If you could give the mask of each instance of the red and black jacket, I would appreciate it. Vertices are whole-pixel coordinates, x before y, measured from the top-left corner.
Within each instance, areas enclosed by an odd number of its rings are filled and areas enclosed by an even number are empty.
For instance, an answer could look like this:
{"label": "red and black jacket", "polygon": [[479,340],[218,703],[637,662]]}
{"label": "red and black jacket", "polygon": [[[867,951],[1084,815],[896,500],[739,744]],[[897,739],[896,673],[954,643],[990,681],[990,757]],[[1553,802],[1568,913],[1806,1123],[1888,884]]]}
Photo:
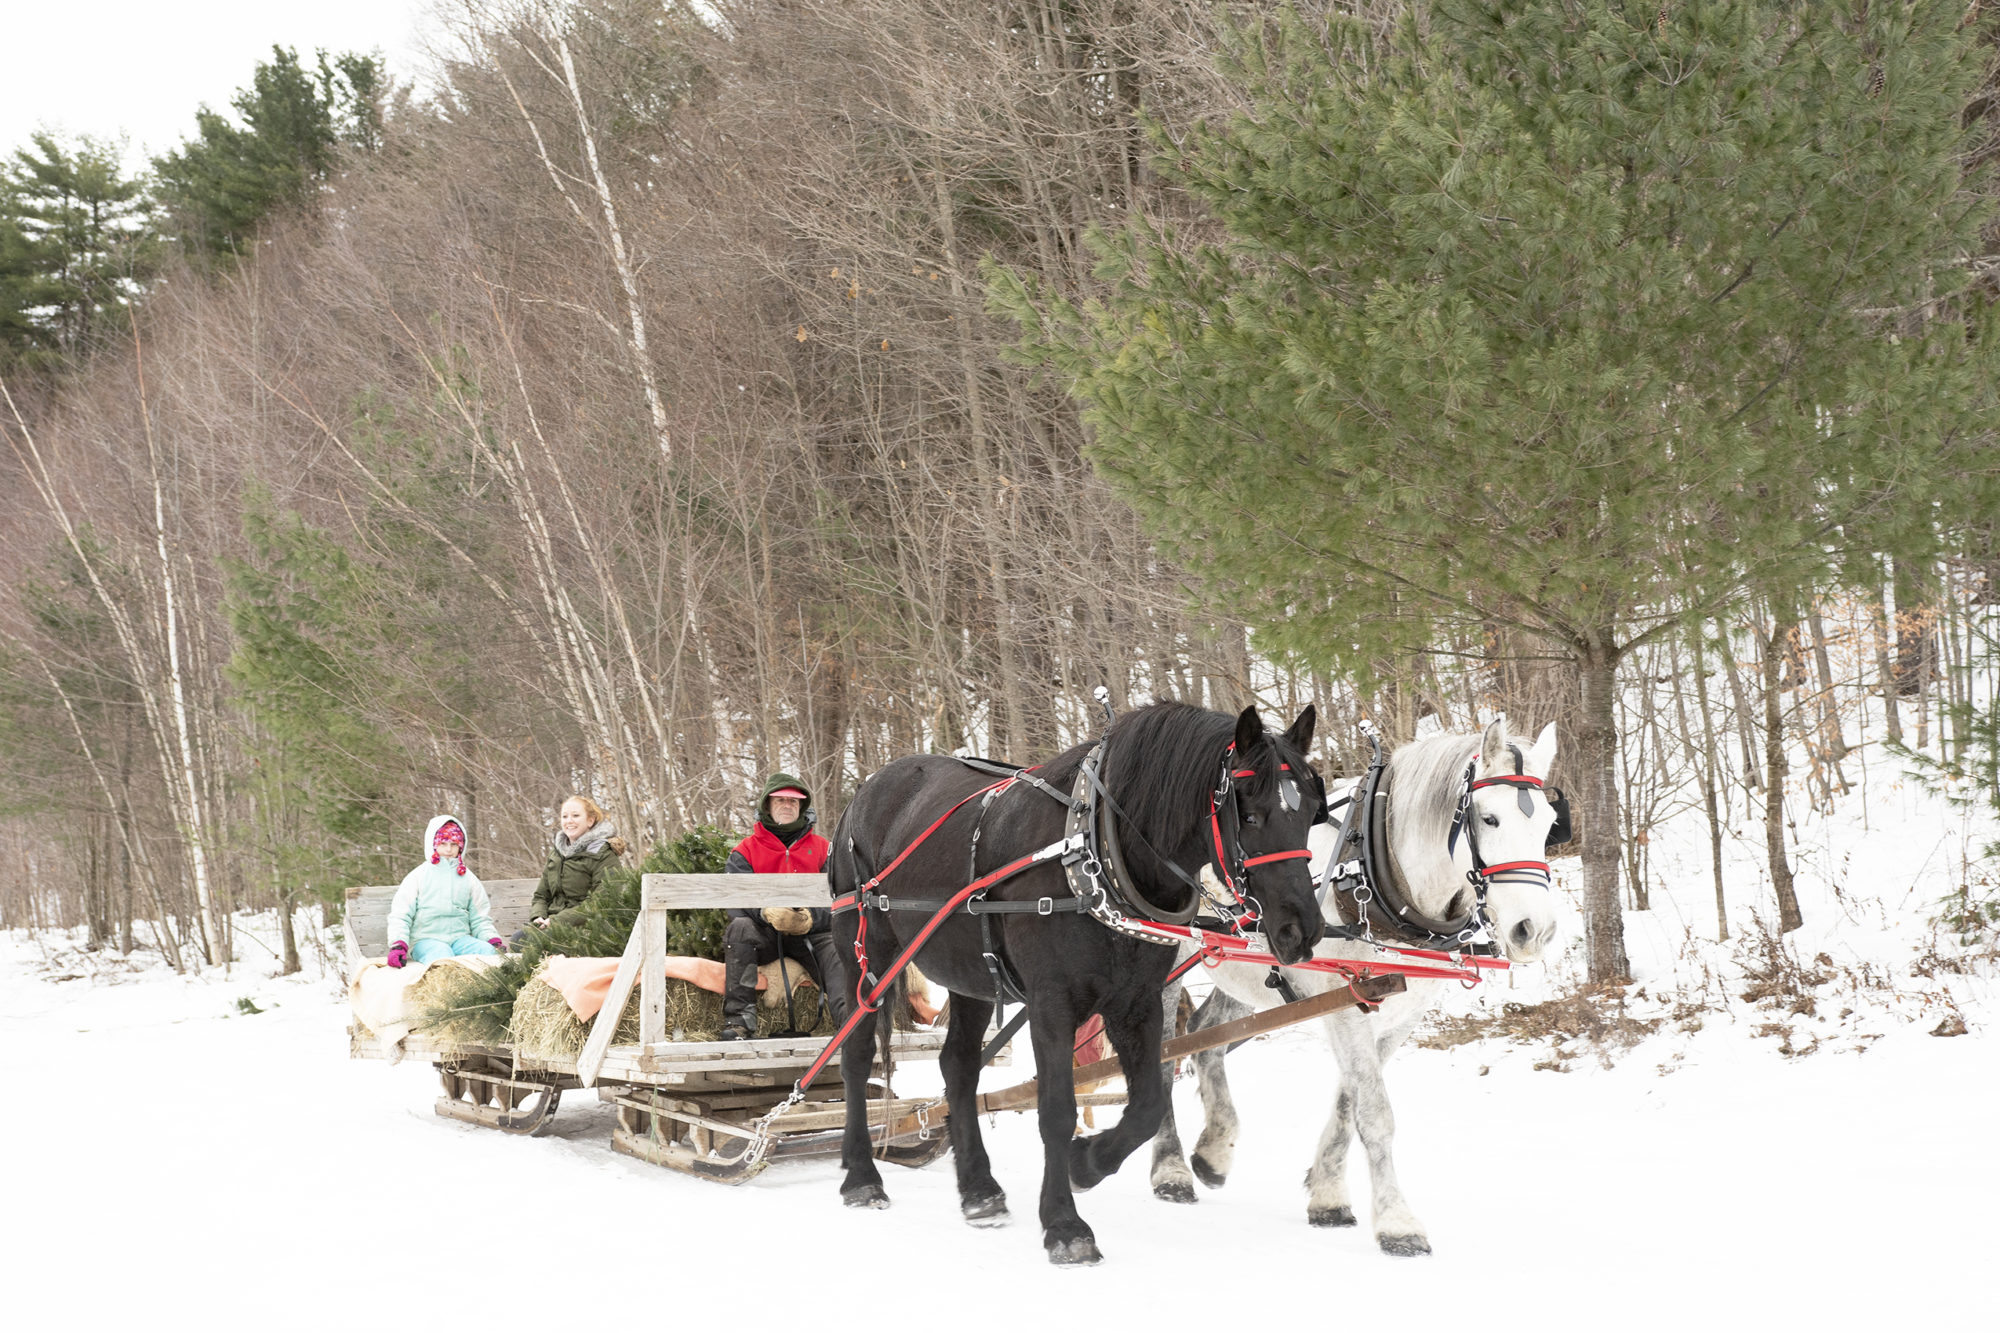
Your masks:
{"label": "red and black jacket", "polygon": [[[761,821],[731,852],[725,866],[725,873],[818,873],[823,870],[831,849],[827,839],[808,828],[801,831],[789,845]],[[825,909],[813,909],[813,931],[831,930],[830,913]],[[762,917],[757,909],[736,908],[729,911],[729,917]]]}

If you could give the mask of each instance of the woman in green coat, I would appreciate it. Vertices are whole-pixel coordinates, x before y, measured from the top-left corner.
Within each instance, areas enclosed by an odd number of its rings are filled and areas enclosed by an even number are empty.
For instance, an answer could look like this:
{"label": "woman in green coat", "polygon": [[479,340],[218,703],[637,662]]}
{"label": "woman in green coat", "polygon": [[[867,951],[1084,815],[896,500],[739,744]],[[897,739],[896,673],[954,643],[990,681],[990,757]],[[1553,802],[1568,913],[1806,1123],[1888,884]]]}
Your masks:
{"label": "woman in green coat", "polygon": [[545,927],[559,914],[579,906],[602,886],[609,871],[618,865],[626,844],[605,814],[589,797],[579,794],[567,798],[559,808],[559,827],[531,904],[529,916],[536,927]]}

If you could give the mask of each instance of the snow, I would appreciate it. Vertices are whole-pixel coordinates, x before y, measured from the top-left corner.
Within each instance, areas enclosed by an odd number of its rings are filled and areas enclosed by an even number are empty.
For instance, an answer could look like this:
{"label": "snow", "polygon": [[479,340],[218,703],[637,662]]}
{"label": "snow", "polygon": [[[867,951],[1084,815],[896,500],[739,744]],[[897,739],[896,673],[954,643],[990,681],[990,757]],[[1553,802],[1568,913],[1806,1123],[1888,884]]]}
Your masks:
{"label": "snow", "polygon": [[[1678,818],[1654,848],[1652,911],[1627,916],[1636,973],[1628,1010],[1659,1028],[1610,1061],[1586,1044],[1484,1042],[1402,1052],[1390,1067],[1401,1181],[1436,1251],[1422,1260],[1380,1255],[1367,1226],[1365,1163],[1350,1166],[1362,1227],[1321,1231],[1306,1226],[1301,1178],[1331,1098],[1335,1071],[1316,1032],[1298,1029],[1245,1047],[1229,1068],[1245,1127],[1230,1184],[1188,1208],[1151,1197],[1145,1149],[1079,1203],[1107,1258],[1094,1270],[1055,1270],[1043,1259],[1034,1213],[1041,1150],[1030,1115],[989,1118],[986,1137],[1016,1214],[1008,1229],[979,1232],[959,1222],[949,1157],[920,1172],[883,1168],[895,1206],[882,1214],[843,1210],[832,1161],[781,1162],[738,1189],[684,1178],[612,1153],[610,1108],[572,1092],[550,1137],[526,1140],[435,1117],[431,1069],[347,1059],[344,996],[320,954],[303,977],[273,978],[269,957],[181,978],[148,956],[85,955],[60,935],[0,934],[0,1033],[17,1073],[1,1114],[9,1208],[0,1245],[10,1327],[125,1328],[143,1319],[215,1329],[323,1328],[495,1315],[565,1328],[720,1317],[752,1325],[793,1316],[837,1329],[1021,1320],[1186,1327],[1269,1318],[1515,1329],[1723,1327],[1858,1328],[1884,1320],[1993,1328],[1986,1277],[1999,1234],[1986,1207],[2000,1192],[2000,1161],[1988,1143],[2000,1096],[1992,964],[1961,961],[1928,921],[1935,899],[1967,873],[1992,832],[1876,771],[1865,827],[1857,801],[1831,819],[1798,810],[1805,929],[1789,939],[1791,959],[1821,976],[1810,1015],[1740,998],[1758,955],[1752,912],[1770,917],[1759,826],[1739,820],[1728,847],[1735,942],[1716,944],[1705,829],[1698,812]],[[1577,982],[1582,961],[1575,955],[1450,1000],[1455,1014],[1535,1002]],[[1175,1092],[1185,1140],[1201,1114],[1190,1082]],[[934,1069],[905,1066],[901,1091],[934,1087]],[[1970,1031],[1946,1040],[1929,1032],[1953,1015]],[[245,919],[251,937],[275,934],[269,917]],[[989,1074],[989,1087],[1027,1076],[1018,1066]]]}

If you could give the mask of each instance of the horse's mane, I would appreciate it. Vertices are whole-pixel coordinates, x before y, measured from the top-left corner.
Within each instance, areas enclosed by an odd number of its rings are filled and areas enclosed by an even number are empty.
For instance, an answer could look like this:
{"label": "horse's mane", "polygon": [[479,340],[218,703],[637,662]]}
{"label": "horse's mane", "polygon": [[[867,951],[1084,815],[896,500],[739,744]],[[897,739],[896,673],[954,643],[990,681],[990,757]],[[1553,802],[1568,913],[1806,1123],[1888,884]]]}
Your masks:
{"label": "horse's mane", "polygon": [[[1432,847],[1444,851],[1461,792],[1461,781],[1465,765],[1481,744],[1481,736],[1467,733],[1446,733],[1405,744],[1394,751],[1388,765],[1392,806],[1393,840],[1403,847]],[[1428,886],[1411,885],[1420,891]]]}
{"label": "horse's mane", "polygon": [[1234,737],[1235,718],[1177,701],[1162,701],[1120,715],[1106,734],[1105,780],[1126,816],[1151,844],[1165,852],[1187,837],[1208,816],[1210,798],[1218,781],[1223,753]]}

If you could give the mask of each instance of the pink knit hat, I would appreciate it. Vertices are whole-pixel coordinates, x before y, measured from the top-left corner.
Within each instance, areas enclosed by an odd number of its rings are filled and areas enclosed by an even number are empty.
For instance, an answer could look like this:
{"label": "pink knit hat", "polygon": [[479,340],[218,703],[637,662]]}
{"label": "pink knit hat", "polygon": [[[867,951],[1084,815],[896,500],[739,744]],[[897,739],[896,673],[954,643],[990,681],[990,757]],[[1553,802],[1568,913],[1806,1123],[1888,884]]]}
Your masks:
{"label": "pink knit hat", "polygon": [[456,874],[463,875],[467,872],[462,855],[465,844],[465,834],[456,821],[448,820],[439,829],[433,838],[433,847],[430,859],[432,864],[440,863],[441,855],[437,848],[441,845],[450,845],[458,848],[459,863],[456,869]]}

